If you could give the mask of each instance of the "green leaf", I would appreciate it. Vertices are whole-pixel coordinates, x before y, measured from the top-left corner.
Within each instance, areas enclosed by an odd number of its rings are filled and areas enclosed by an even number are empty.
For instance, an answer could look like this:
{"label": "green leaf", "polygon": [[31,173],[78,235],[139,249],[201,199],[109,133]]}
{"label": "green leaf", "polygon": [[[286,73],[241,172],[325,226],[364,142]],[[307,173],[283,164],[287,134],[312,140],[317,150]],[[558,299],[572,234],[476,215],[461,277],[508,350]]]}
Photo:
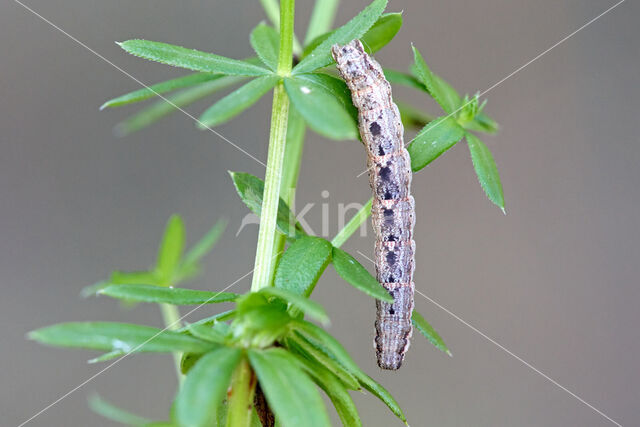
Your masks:
{"label": "green leaf", "polygon": [[404,103],[400,101],[397,101],[396,104],[400,113],[402,122],[405,128],[411,128],[422,129],[426,125],[434,120],[434,117],[408,104]]}
{"label": "green leaf", "polygon": [[362,371],[361,370],[341,344],[331,335],[321,328],[309,322],[300,320],[296,320],[291,323],[292,328],[311,344],[316,349],[323,352],[345,368],[355,376],[358,377],[357,373]]}
{"label": "green leaf", "polygon": [[88,400],[89,407],[96,413],[108,419],[117,423],[133,426],[141,426],[149,423],[152,421],[119,408],[103,399],[98,395],[91,395]]}
{"label": "green leaf", "polygon": [[412,314],[412,322],[416,329],[432,343],[435,347],[451,356],[451,353],[441,337],[433,328],[424,318],[421,314],[414,310]]}
{"label": "green leaf", "polygon": [[293,74],[298,74],[307,73],[328,65],[333,61],[329,51],[334,44],[342,45],[359,38],[376,22],[386,7],[387,0],[375,0],[346,24],[335,31],[294,67]]}
{"label": "green leaf", "polygon": [[308,126],[325,137],[338,140],[358,138],[357,122],[355,117],[357,114],[352,104],[345,84],[338,79],[327,75],[315,74],[305,74],[285,79],[284,85],[291,102],[295,108],[303,117]]}
{"label": "green leaf", "polygon": [[[212,325],[218,322],[222,322],[230,319],[234,317],[236,313],[236,310],[228,310],[209,317],[204,318],[196,322],[189,324],[192,325]],[[176,332],[184,332],[188,331],[188,326],[184,326],[184,327],[177,329]]]}
{"label": "green leaf", "polygon": [[180,365],[180,370],[183,375],[186,375],[200,358],[204,355],[200,354],[194,353],[184,353],[181,358]]}
{"label": "green leaf", "polygon": [[426,90],[425,86],[416,78],[412,75],[395,70],[384,68],[384,73],[385,77],[390,83],[403,85],[411,88],[416,89],[423,91],[427,91]]}
{"label": "green leaf", "polygon": [[[229,172],[240,197],[248,208],[259,217],[261,213],[264,189],[264,181],[248,173],[234,172]],[[277,227],[280,232],[291,238],[304,235],[306,234],[296,220],[286,203],[280,198],[277,217]]]}
{"label": "green leaf", "polygon": [[305,37],[304,44],[307,45],[319,36],[327,31],[332,26],[339,0],[316,0],[314,6]]}
{"label": "green leaf", "polygon": [[408,425],[406,418],[400,406],[391,394],[381,385],[364,373],[359,373],[358,379],[364,388],[381,400],[398,418]]}
{"label": "green leaf", "polygon": [[471,133],[467,133],[466,137],[475,171],[479,181],[488,198],[505,212],[504,205],[504,198],[502,186],[496,164],[490,151],[481,140]]}
{"label": "green leaf", "polygon": [[138,302],[159,303],[165,303],[175,305],[194,305],[218,303],[235,301],[239,295],[231,292],[217,292],[196,290],[180,288],[171,288],[148,285],[111,285],[99,291],[100,294],[115,298]]}
{"label": "green leaf", "polygon": [[288,326],[292,319],[285,311],[285,306],[276,306],[272,304],[261,305],[263,306],[239,309],[238,314],[231,326],[234,338],[241,346],[266,347],[271,346],[274,342],[282,337],[288,330]]}
{"label": "green leaf", "polygon": [[178,281],[182,281],[191,277],[198,273],[200,268],[199,263],[204,256],[212,250],[226,229],[227,223],[227,219],[222,219],[217,222],[185,255],[182,260],[178,269]]}
{"label": "green leaf", "polygon": [[167,330],[162,330],[152,327],[132,324],[112,322],[69,322],[46,327],[29,332],[28,338],[50,346],[84,348],[106,351],[141,352],[170,352],[179,351],[199,353],[208,351],[212,347],[210,343],[182,334]]}
{"label": "green leaf", "polygon": [[86,362],[90,364],[100,363],[124,356],[127,353],[121,350],[116,350],[114,351],[108,352],[101,355],[97,357],[91,359]]}
{"label": "green leaf", "polygon": [[192,88],[185,90],[161,100],[144,109],[117,125],[115,131],[116,135],[123,136],[142,129],[157,121],[171,113],[219,90],[240,82],[246,79],[246,77],[230,76],[224,76],[214,80],[200,84]]}
{"label": "green leaf", "polygon": [[310,375],[314,381],[326,394],[330,399],[344,426],[361,426],[362,424],[356,407],[347,390],[337,377],[322,366],[310,360],[303,357],[298,357],[298,361],[302,364],[304,369]]}
{"label": "green leaf", "polygon": [[442,116],[428,123],[416,136],[406,150],[410,153],[412,170],[415,172],[420,170],[437,158],[463,138],[465,134],[464,130],[452,116]]}
{"label": "green leaf", "polygon": [[306,297],[302,296],[281,288],[271,287],[265,287],[259,291],[260,293],[280,299],[288,303],[292,306],[298,309],[310,317],[315,319],[324,324],[329,324],[329,318],[326,312],[322,306],[316,302],[311,300]]}
{"label": "green leaf", "polygon": [[367,52],[370,55],[378,51],[392,40],[398,32],[403,24],[402,13],[389,13],[381,16],[369,30],[361,37],[361,41]]}
{"label": "green leaf", "polygon": [[465,124],[465,129],[493,134],[497,132],[499,128],[499,124],[483,112],[479,112],[475,117],[474,120]]}
{"label": "green leaf", "polygon": [[215,325],[224,325],[224,328],[217,328],[212,326],[192,324],[187,326],[188,331],[195,337],[203,340],[208,341],[219,344],[224,344],[227,338],[228,326],[226,323],[219,323]]}
{"label": "green leaf", "polygon": [[233,59],[209,53],[164,43],[138,39],[134,39],[117,44],[129,53],[139,57],[173,66],[199,71],[224,74],[229,75],[252,76],[260,76],[272,73],[265,68],[240,60]]}
{"label": "green leaf", "polygon": [[258,56],[263,63],[268,66],[272,70],[276,72],[279,52],[279,34],[274,28],[269,26],[264,23],[261,23],[255,27],[251,33],[250,40],[251,45]]}
{"label": "green leaf", "polygon": [[322,347],[318,348],[299,334],[293,333],[288,335],[285,342],[289,349],[309,360],[313,360],[315,364],[329,371],[334,375],[348,388],[354,390],[358,390],[361,388],[359,383],[355,376],[341,364],[327,354],[326,349]]}
{"label": "green leaf", "polygon": [[460,97],[456,91],[446,82],[441,78],[433,73],[429,68],[417,48],[412,46],[415,64],[415,69],[418,78],[425,86],[428,91],[437,103],[442,107],[445,112],[450,113],[454,112],[460,104]]}
{"label": "green leaf", "polygon": [[331,426],[323,401],[314,384],[308,376],[299,368],[296,360],[291,354],[280,348],[273,348],[261,351],[249,350],[249,358],[270,407],[283,427],[293,427],[304,426],[308,427],[325,426]]}
{"label": "green leaf", "polygon": [[[399,30],[402,24],[402,13],[388,13],[381,16],[376,22],[360,39],[364,46],[367,53],[372,54],[379,50],[392,40]],[[305,48],[302,57],[305,57],[324,41],[338,30],[334,30],[318,36],[309,43]]]}
{"label": "green leaf", "polygon": [[184,247],[185,239],[185,231],[183,222],[180,216],[176,215],[172,215],[166,226],[162,242],[158,251],[156,270],[158,277],[165,286],[172,284],[172,280],[180,261]]}
{"label": "green leaf", "polygon": [[202,114],[199,119],[198,127],[202,129],[219,125],[230,120],[255,103],[278,83],[280,77],[275,75],[270,75],[257,78],[251,81],[232,92],[215,103]]}
{"label": "green leaf", "polygon": [[130,92],[107,101],[99,108],[102,109],[110,107],[116,107],[138,102],[151,98],[155,96],[175,90],[195,85],[201,83],[221,78],[224,76],[208,73],[195,73],[155,84],[145,88]]}
{"label": "green leaf", "polygon": [[208,427],[216,417],[217,409],[221,401],[225,398],[232,374],[242,357],[242,350],[234,348],[223,347],[203,356],[189,371],[176,397],[176,418],[181,426],[196,427]]}
{"label": "green leaf", "polygon": [[339,275],[350,284],[357,289],[377,299],[387,302],[393,302],[393,299],[387,290],[382,287],[378,282],[359,262],[346,252],[338,248],[334,247],[332,257],[334,267]]}
{"label": "green leaf", "polygon": [[275,274],[275,287],[283,289],[293,293],[307,297],[311,294],[317,282],[331,259],[332,248],[331,244],[324,239],[310,236],[306,236],[298,239],[287,249],[280,259]]}

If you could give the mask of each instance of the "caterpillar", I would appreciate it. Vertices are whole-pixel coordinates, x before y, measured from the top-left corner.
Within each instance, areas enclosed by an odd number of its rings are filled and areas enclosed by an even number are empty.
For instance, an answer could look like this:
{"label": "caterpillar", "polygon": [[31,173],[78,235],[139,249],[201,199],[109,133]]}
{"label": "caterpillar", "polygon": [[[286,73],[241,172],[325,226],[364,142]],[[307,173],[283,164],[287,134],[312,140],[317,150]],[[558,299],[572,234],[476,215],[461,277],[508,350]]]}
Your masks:
{"label": "caterpillar", "polygon": [[391,88],[383,73],[381,66],[367,54],[359,40],[355,40],[343,46],[334,45],[331,51],[339,72],[350,90],[353,102],[358,111],[359,132],[368,154],[367,163],[370,183],[374,196],[371,212],[373,229],[376,235],[375,258],[376,279],[394,299],[393,304],[376,300],[377,315],[375,323],[376,335],[374,342],[378,366],[383,369],[395,370],[400,368],[410,344],[412,333],[412,315],[414,304],[414,285],[413,281],[415,244],[413,240],[413,229],[415,221],[415,202],[409,191],[412,177],[410,158],[403,141],[403,128],[398,109],[392,99]]}

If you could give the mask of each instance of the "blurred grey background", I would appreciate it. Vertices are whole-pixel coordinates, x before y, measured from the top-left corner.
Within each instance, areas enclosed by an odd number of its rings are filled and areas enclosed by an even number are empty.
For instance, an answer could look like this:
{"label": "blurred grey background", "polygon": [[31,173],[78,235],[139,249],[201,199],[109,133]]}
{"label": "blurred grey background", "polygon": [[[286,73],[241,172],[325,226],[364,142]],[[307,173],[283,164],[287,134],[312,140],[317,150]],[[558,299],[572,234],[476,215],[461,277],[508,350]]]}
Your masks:
{"label": "blurred grey background", "polygon": [[[488,93],[487,111],[503,126],[498,136],[483,138],[493,151],[503,179],[508,216],[490,204],[477,183],[466,147],[462,143],[415,177],[413,189],[417,203],[417,288],[623,425],[640,425],[639,237],[640,180],[638,134],[640,52],[637,2],[626,2]],[[77,320],[109,320],[161,325],[158,308],[146,304],[127,312],[107,298],[80,299],[80,288],[103,278],[113,269],[138,269],[151,265],[165,221],[174,212],[184,215],[189,241],[193,242],[221,216],[232,220],[223,242],[208,259],[205,276],[189,286],[218,291],[252,268],[257,227],[233,237],[246,210],[228,178],[227,169],[263,174],[263,168],[210,132],[197,131],[192,120],[179,112],[148,129],[121,140],[113,136],[112,127],[138,107],[99,112],[102,101],[140,86],[11,0],[0,3],[0,281],[0,425],[17,425],[104,367],[85,363],[96,353],[42,347],[23,338],[28,330],[57,322]],[[427,300],[416,295],[416,305],[447,341],[454,355],[451,359],[416,336],[404,366],[397,374],[377,371],[372,347],[374,303],[345,284],[329,269],[313,296],[330,310],[333,332],[362,365],[397,396],[413,426],[603,426],[614,425]],[[486,89],[615,3],[601,0],[539,1],[512,0],[444,1],[391,0],[388,11],[404,11],[405,25],[396,39],[376,56],[383,64],[403,70],[411,61],[410,42],[418,46],[431,66],[464,93]],[[251,55],[247,34],[264,16],[257,1],[79,0],[27,0],[28,6],[147,84],[182,74],[177,70],[128,56],[112,42],[137,37],[174,43],[239,58]],[[176,384],[169,355],[129,357],[30,422],[34,426],[112,425],[87,409],[86,396],[96,392],[120,406],[154,419],[166,419]],[[337,231],[337,203],[364,202],[370,196],[366,177],[355,178],[365,165],[365,154],[357,142],[334,142],[308,134],[297,205],[321,201],[321,191],[328,190],[333,217],[331,233]],[[217,130],[259,158],[265,160],[271,97],[267,96],[245,114]],[[354,395],[366,426],[400,425],[381,403],[369,395]],[[342,3],[337,20],[342,25],[368,2],[361,0]],[[437,112],[436,106],[424,97],[397,89],[396,97]],[[372,237],[350,240],[347,250],[372,254]],[[306,25],[312,2],[300,0],[298,29]],[[307,217],[318,232],[321,212],[318,204]],[[187,108],[197,116],[214,98]],[[235,292],[248,289],[250,278],[236,285]],[[214,313],[209,306],[190,319]]]}

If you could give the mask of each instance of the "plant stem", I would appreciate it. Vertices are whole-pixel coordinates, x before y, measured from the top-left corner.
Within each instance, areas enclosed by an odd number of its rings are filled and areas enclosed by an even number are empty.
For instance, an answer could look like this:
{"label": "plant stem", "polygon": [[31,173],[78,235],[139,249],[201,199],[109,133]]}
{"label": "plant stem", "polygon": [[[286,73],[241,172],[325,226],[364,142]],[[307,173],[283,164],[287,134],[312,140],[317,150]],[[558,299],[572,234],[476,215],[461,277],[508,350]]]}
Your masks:
{"label": "plant stem", "polygon": [[[174,330],[178,329],[182,326],[180,320],[180,315],[177,307],[173,305],[169,304],[159,304],[162,314],[164,322],[166,328],[170,330]],[[174,363],[179,383],[183,382],[184,376],[182,373],[180,368],[181,364],[182,352],[173,352]]]}
{"label": "plant stem", "polygon": [[[260,0],[266,15],[275,27],[280,27],[280,15],[279,8],[277,0]],[[293,37],[293,52],[297,55],[301,55],[304,50],[294,34]]]}
{"label": "plant stem", "polygon": [[[270,286],[276,261],[273,251],[277,249],[276,242],[276,223],[282,177],[287,131],[289,108],[289,100],[281,81],[274,89],[271,124],[263,201],[251,290],[256,291],[264,287]],[[292,67],[292,48],[295,4],[295,0],[282,0],[281,4],[280,31],[280,47],[277,70],[279,75],[284,77],[290,75]]]}
{"label": "plant stem", "polygon": [[349,238],[371,214],[372,201],[372,197],[349,221],[344,227],[343,229],[339,231],[331,242],[333,246],[338,247],[342,246]]}
{"label": "plant stem", "polygon": [[254,394],[257,380],[246,357],[245,356],[234,372],[231,384],[231,393],[228,404],[227,423],[227,427],[250,427],[253,413],[253,406]]}

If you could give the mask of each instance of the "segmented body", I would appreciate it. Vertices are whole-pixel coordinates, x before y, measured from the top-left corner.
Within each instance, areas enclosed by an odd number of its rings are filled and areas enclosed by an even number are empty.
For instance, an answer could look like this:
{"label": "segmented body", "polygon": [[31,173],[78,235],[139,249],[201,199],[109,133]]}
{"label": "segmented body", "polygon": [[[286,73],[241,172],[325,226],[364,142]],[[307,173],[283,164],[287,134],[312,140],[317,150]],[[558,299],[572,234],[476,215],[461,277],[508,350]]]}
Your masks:
{"label": "segmented body", "polygon": [[393,304],[377,301],[376,336],[374,342],[379,366],[384,369],[399,369],[409,346],[412,333],[411,317],[414,304],[414,285],[413,281],[415,244],[412,237],[415,218],[414,198],[409,194],[412,176],[410,158],[403,141],[403,128],[397,106],[393,103],[390,84],[385,80],[381,66],[365,52],[361,42],[355,40],[344,46],[333,45],[332,54],[337,63],[337,67],[351,92],[353,102],[359,113],[359,127],[361,138],[367,149],[370,184],[374,194],[372,209],[372,224],[376,234],[375,261],[377,279],[389,292],[394,299]]}

